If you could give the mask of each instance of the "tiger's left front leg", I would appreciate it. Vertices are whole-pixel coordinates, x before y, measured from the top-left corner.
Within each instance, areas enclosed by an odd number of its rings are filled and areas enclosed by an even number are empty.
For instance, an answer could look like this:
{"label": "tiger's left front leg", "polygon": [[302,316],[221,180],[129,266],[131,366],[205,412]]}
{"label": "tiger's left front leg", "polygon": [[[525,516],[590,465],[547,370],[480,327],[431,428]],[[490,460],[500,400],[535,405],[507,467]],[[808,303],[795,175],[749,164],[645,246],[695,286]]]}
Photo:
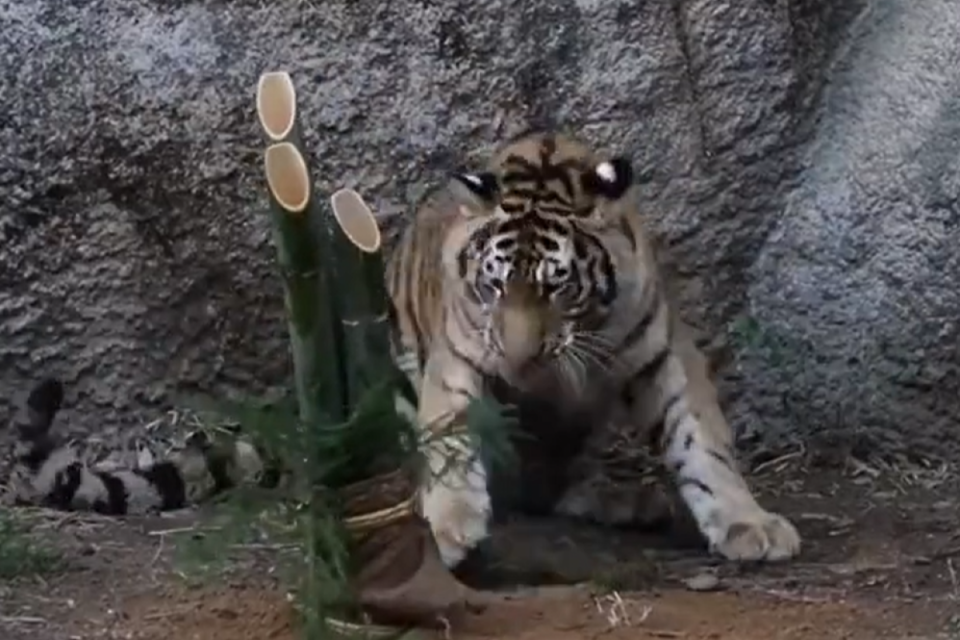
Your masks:
{"label": "tiger's left front leg", "polygon": [[430,524],[443,561],[450,569],[464,559],[468,552],[488,535],[488,524],[492,510],[487,484],[486,470],[466,428],[466,410],[469,404],[481,391],[481,377],[468,363],[447,352],[431,354],[424,373],[419,397],[418,422],[424,431],[427,465],[421,487],[421,513]]}
{"label": "tiger's left front leg", "polygon": [[649,423],[651,417],[657,426],[658,446],[666,466],[672,474],[681,495],[712,551],[732,560],[784,560],[799,554],[801,539],[794,526],[784,516],[766,511],[757,502],[738,466],[734,456],[731,430],[720,409],[715,390],[707,378],[700,354],[681,348],[680,352],[664,351],[647,370],[647,374],[635,377],[627,394],[636,420]]}

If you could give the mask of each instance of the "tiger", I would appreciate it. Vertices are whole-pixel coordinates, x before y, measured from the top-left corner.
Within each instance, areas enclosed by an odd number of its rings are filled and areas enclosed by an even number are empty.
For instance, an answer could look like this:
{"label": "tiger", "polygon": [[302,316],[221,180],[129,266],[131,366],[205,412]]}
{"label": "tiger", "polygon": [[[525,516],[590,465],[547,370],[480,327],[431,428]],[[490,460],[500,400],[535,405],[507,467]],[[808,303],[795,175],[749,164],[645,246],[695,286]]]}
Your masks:
{"label": "tiger", "polygon": [[51,428],[64,402],[64,386],[57,378],[44,378],[33,387],[11,422],[14,437],[12,463],[3,501],[10,506],[39,506],[68,511],[90,511],[105,515],[141,515],[176,510],[196,505],[230,488],[245,485],[270,486],[276,479],[268,457],[253,443],[233,434],[221,438],[201,430],[193,431],[168,458],[156,461],[148,447],[138,447],[137,463],[129,468],[87,464],[78,446],[57,436]]}
{"label": "tiger", "polygon": [[[458,170],[424,198],[406,222],[385,262],[386,287],[394,315],[393,350],[395,360],[418,393],[417,424],[435,445],[425,445],[425,472],[420,485],[419,510],[429,523],[445,564],[453,569],[490,534],[492,504],[487,467],[466,426],[466,407],[498,381],[508,388],[580,410],[587,416],[585,444],[571,469],[591,466],[582,456],[596,455],[595,442],[609,441],[610,430],[630,429],[659,461],[711,553],[733,561],[783,561],[798,555],[802,543],[798,531],[787,518],[760,507],[737,464],[731,429],[722,412],[704,354],[696,346],[692,332],[678,315],[651,238],[642,218],[632,163],[628,157],[602,154],[572,133],[555,130],[533,130],[506,141],[493,151],[483,171]],[[623,525],[643,517],[634,490],[612,500],[587,473],[582,479],[572,478],[551,508],[557,515]],[[572,369],[580,372],[574,377],[546,373]]]}

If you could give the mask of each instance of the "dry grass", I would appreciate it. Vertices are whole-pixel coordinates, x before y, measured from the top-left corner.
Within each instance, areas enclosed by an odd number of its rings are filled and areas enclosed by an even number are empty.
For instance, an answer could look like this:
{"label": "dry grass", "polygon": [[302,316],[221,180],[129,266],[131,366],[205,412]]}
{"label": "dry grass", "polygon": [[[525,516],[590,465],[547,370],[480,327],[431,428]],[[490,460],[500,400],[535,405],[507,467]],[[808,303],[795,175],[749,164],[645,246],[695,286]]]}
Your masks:
{"label": "dry grass", "polygon": [[630,627],[642,624],[650,615],[653,609],[650,605],[644,605],[631,600],[625,600],[618,591],[614,590],[604,595],[593,595],[592,599],[597,612],[606,619],[608,625],[612,629],[626,626]]}

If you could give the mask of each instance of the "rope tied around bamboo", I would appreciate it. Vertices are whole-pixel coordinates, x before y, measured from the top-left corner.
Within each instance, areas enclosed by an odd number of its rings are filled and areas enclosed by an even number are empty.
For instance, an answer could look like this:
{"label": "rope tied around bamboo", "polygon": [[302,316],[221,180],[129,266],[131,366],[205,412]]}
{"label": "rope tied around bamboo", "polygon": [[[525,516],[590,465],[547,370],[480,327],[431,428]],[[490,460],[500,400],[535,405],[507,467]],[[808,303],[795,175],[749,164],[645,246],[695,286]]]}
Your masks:
{"label": "rope tied around bamboo", "polygon": [[350,532],[356,534],[378,529],[400,521],[414,514],[417,500],[416,494],[394,506],[369,513],[345,518],[344,527]]}

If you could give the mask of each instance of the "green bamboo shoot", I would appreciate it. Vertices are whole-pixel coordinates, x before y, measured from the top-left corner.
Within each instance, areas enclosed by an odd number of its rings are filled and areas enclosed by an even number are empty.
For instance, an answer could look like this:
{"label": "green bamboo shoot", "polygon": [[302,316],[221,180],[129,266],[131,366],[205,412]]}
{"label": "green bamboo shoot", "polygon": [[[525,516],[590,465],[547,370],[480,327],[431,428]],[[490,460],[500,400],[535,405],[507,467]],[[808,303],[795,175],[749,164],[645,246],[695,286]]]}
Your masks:
{"label": "green bamboo shoot", "polygon": [[350,287],[341,298],[343,333],[350,355],[348,383],[351,404],[356,403],[369,389],[391,376],[393,365],[390,355],[389,332],[389,305],[384,280],[384,268],[380,250],[382,238],[376,218],[358,193],[350,189],[340,189],[330,198],[331,206],[340,231],[337,235],[337,262],[343,281]]}
{"label": "green bamboo shoot", "polygon": [[325,234],[315,210],[310,172],[299,143],[296,92],[287,72],[273,72],[261,75],[257,95],[257,110],[261,125],[271,143],[265,154],[265,169],[273,213],[272,218],[275,242],[283,281],[300,417],[307,425],[317,425],[323,417],[339,422],[347,416],[347,400],[343,383],[344,369],[340,351],[339,326],[329,272],[323,266]]}

